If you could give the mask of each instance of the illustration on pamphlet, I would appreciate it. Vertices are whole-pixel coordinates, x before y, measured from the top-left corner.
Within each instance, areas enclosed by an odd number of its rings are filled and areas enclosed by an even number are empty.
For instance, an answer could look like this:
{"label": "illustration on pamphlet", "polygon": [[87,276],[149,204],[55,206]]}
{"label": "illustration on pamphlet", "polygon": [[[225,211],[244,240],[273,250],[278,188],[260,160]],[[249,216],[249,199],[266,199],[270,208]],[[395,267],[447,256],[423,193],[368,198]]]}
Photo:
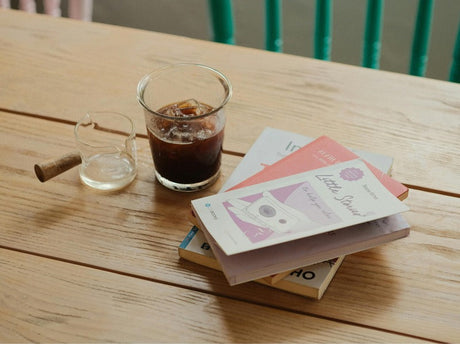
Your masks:
{"label": "illustration on pamphlet", "polygon": [[270,238],[278,237],[288,233],[299,231],[303,231],[320,226],[332,224],[341,220],[321,199],[317,193],[308,182],[304,182],[297,184],[283,187],[271,190],[267,190],[256,194],[240,198],[228,199],[224,204],[233,221],[244,234],[253,242],[258,242]]}

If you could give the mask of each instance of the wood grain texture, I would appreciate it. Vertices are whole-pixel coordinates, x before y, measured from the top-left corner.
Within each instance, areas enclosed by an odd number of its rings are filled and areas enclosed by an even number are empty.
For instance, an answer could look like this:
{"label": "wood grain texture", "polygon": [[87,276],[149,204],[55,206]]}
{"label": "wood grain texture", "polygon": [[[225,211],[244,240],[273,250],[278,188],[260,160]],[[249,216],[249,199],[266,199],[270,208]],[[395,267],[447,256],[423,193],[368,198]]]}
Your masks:
{"label": "wood grain texture", "polygon": [[458,230],[460,219],[460,199],[412,190],[406,202],[412,210],[405,215],[412,227],[411,237],[363,253],[348,256],[322,300],[318,302],[253,283],[229,287],[221,273],[180,260],[177,253],[177,247],[191,227],[187,219],[190,199],[215,192],[239,161],[237,157],[224,155],[223,174],[220,181],[211,189],[197,194],[176,193],[165,189],[154,181],[150,152],[147,139],[137,139],[139,151],[139,175],[135,182],[122,192],[110,193],[96,192],[79,183],[77,169],[71,170],[42,185],[34,176],[33,165],[36,161],[57,156],[74,148],[72,125],[0,112],[0,186],[2,190],[0,197],[0,246],[80,264],[128,274],[163,283],[292,311],[302,314],[312,314],[337,320],[433,340],[455,342],[460,340],[458,329],[460,322],[457,306],[460,302],[460,236]]}
{"label": "wood grain texture", "polygon": [[399,342],[414,343],[423,341],[408,337],[312,317],[180,288],[83,267],[11,251],[0,249],[0,342],[82,342],[170,342],[174,343],[213,342],[289,343],[326,342],[394,343]]}
{"label": "wood grain texture", "polygon": [[457,179],[460,166],[460,85],[452,83],[281,54],[196,40],[163,34],[93,23],[83,23],[62,18],[52,20],[44,16],[27,14],[16,11],[1,10],[0,15],[0,42],[4,48],[0,58],[0,109],[30,113],[75,122],[88,110],[116,110],[134,117],[139,133],[145,134],[142,110],[136,100],[136,85],[143,75],[163,65],[178,62],[196,62],[210,65],[220,70],[231,79],[235,94],[227,107],[228,121],[225,143],[226,150],[245,153],[266,125],[314,137],[325,134],[350,147],[372,151],[396,157],[392,174],[401,182],[419,187],[460,195],[460,184]]}

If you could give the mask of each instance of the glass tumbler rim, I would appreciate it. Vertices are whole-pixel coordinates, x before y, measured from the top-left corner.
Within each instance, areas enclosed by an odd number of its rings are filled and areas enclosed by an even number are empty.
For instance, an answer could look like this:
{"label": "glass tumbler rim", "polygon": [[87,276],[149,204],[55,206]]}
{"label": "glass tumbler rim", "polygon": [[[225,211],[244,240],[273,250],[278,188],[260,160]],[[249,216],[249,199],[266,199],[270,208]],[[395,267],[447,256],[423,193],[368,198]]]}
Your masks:
{"label": "glass tumbler rim", "polygon": [[74,133],[77,143],[88,147],[95,148],[99,148],[97,149],[108,147],[107,145],[96,145],[82,138],[79,134],[79,128],[83,125],[84,121],[87,117],[91,118],[91,115],[97,115],[95,116],[106,115],[111,116],[115,115],[124,118],[129,123],[129,127],[128,131],[124,131],[112,130],[109,128],[105,128],[105,131],[120,134],[122,134],[126,136],[125,142],[131,140],[135,139],[136,134],[135,127],[133,120],[128,116],[122,113],[114,111],[88,111],[76,124],[74,127]]}
{"label": "glass tumbler rim", "polygon": [[[137,99],[141,106],[148,112],[160,117],[171,120],[180,121],[187,121],[194,120],[206,117],[218,112],[228,103],[232,96],[232,86],[228,78],[222,73],[216,69],[203,64],[191,63],[177,63],[164,66],[147,74],[142,77],[137,86]],[[179,67],[198,67],[209,71],[216,75],[220,79],[225,91],[226,91],[226,96],[219,106],[204,114],[191,117],[179,117],[169,116],[158,112],[152,109],[145,103],[143,95],[149,81],[154,80],[153,76],[157,76],[170,69],[178,68]]]}

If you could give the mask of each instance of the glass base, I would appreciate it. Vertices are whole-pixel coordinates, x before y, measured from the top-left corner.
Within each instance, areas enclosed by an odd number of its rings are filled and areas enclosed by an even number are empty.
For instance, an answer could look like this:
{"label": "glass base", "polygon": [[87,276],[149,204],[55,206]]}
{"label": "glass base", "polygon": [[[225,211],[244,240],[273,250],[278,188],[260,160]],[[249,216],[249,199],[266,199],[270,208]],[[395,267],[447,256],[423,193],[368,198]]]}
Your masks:
{"label": "glass base", "polygon": [[121,189],[129,185],[135,178],[137,174],[135,170],[133,172],[127,175],[122,178],[110,180],[96,180],[89,178],[84,173],[80,172],[80,178],[83,183],[88,186],[95,189],[105,191],[116,191]]}
{"label": "glass base", "polygon": [[82,162],[79,170],[80,172],[80,178],[83,183],[95,189],[107,191],[113,191],[121,189],[130,184],[135,178],[137,174],[136,163],[130,156],[125,153],[101,153],[93,156]]}
{"label": "glass base", "polygon": [[209,187],[216,182],[220,174],[220,170],[214,175],[206,180],[197,183],[189,184],[184,184],[173,182],[163,177],[155,170],[155,175],[160,184],[161,184],[167,188],[175,191],[186,192],[193,192],[205,189]]}

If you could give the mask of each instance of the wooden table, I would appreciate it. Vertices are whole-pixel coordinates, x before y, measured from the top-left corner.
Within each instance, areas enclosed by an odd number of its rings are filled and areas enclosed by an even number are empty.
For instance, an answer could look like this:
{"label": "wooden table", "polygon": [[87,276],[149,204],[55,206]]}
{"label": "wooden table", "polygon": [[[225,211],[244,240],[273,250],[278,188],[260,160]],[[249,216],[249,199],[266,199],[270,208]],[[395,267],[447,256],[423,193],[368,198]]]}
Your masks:
{"label": "wooden table", "polygon": [[[460,342],[460,86],[456,84],[233,46],[120,27],[29,14],[12,10],[0,10],[0,301],[0,342],[429,342]],[[367,251],[347,256],[322,300],[317,301],[253,283],[230,287],[221,273],[180,259],[176,249],[191,226],[187,218],[189,200],[216,192],[266,125],[314,137],[325,134],[350,147],[394,156],[393,177],[411,187],[409,198],[405,201],[412,210],[404,215],[411,225],[410,237]],[[153,166],[144,127],[142,110],[136,99],[136,83],[147,72],[173,62],[199,62],[220,69],[234,84],[234,96],[229,104],[222,177],[212,188],[197,194],[181,194],[162,188],[154,179]],[[134,183],[119,193],[100,193],[81,185],[76,168],[42,184],[34,177],[33,164],[74,150],[73,125],[88,110],[117,110],[133,117],[138,130],[139,174]]]}

